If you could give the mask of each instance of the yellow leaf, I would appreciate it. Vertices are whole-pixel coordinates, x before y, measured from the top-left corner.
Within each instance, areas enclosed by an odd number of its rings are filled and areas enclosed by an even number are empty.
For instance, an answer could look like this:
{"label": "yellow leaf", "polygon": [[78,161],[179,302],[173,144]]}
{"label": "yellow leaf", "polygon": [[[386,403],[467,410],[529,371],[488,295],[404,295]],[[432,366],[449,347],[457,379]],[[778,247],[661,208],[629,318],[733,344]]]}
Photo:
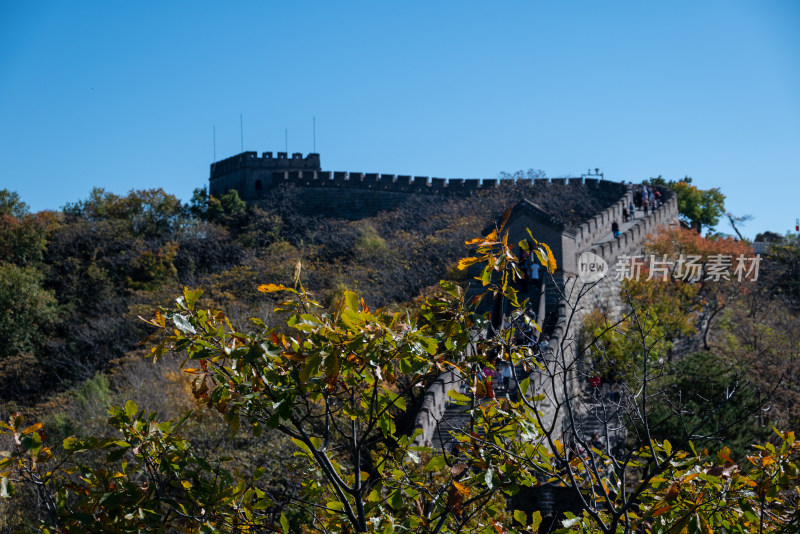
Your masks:
{"label": "yellow leaf", "polygon": [[548,245],[545,243],[540,243],[545,249],[547,256],[547,263],[546,267],[550,273],[555,273],[557,266],[556,261],[552,252]]}
{"label": "yellow leaf", "polygon": [[465,242],[466,245],[472,245],[474,244],[481,243],[485,240],[484,239],[483,237],[479,237],[474,239],[466,241]]}
{"label": "yellow leaf", "polygon": [[291,289],[283,285],[273,284],[263,284],[258,286],[257,291],[267,293],[289,290]]}
{"label": "yellow leaf", "polygon": [[475,257],[469,257],[467,258],[462,258],[459,262],[457,267],[459,270],[463,270],[479,261],[479,258]]}

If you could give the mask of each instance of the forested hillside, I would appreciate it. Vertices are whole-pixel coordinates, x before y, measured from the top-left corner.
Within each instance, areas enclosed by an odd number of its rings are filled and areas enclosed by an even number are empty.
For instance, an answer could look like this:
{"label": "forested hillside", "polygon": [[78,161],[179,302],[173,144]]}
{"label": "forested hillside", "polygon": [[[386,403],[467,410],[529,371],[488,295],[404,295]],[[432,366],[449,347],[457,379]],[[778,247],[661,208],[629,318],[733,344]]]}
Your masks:
{"label": "forested hillside", "polygon": [[[457,265],[470,249],[502,278],[483,281],[488,297],[501,293],[515,303],[516,245],[498,238],[503,211],[523,198],[532,198],[568,224],[577,224],[616,200],[594,197],[581,187],[548,188],[520,183],[463,198],[414,196],[400,209],[355,221],[300,215],[303,190],[283,188],[259,209],[245,205],[234,191],[217,199],[198,189],[188,205],[161,190],[133,191],[122,197],[98,189],[58,212],[31,213],[15,192],[0,191],[0,370],[0,444],[0,450],[17,451],[1,460],[0,508],[0,532],[47,527],[52,532],[170,528],[175,531],[288,532],[406,531],[433,532],[508,532],[539,527],[536,517],[506,508],[506,499],[522,487],[559,482],[595,499],[566,527],[595,532],[668,532],[673,526],[730,532],[741,519],[755,532],[764,525],[797,527],[798,445],[790,431],[800,424],[800,292],[800,249],[796,241],[777,246],[763,259],[759,280],[750,284],[644,280],[622,284],[633,314],[612,326],[598,313],[585,324],[586,357],[591,373],[620,382],[635,399],[643,374],[657,372],[640,420],[630,419],[630,465],[620,471],[604,450],[577,456],[541,427],[526,400],[493,398],[485,384],[475,383],[471,394],[488,402],[474,409],[475,432],[465,432],[457,452],[415,448],[411,439],[413,418],[427,385],[444,369],[494,366],[501,355],[530,370],[541,364],[512,331],[486,341],[481,353],[468,355],[472,332],[487,324],[462,291],[469,278]],[[650,237],[646,253],[672,255],[751,254],[753,249],[739,240],[703,238],[692,230],[672,229]],[[730,505],[714,507],[714,496],[724,494]],[[70,459],[52,473],[53,457]],[[697,350],[673,357],[689,341]],[[626,487],[625,472],[637,483]],[[756,452],[751,445],[772,441]]]}

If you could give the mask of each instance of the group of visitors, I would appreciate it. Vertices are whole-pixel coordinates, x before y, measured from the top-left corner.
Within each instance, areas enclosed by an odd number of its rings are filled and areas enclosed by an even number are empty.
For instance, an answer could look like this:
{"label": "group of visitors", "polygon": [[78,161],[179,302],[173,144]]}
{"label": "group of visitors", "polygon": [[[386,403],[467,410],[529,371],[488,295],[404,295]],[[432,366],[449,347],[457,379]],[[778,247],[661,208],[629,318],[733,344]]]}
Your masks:
{"label": "group of visitors", "polygon": [[649,211],[656,209],[662,204],[661,195],[659,190],[652,186],[644,185],[635,185],[633,191],[633,203],[631,207],[631,216],[635,217],[635,209],[641,209],[646,217]]}
{"label": "group of visitors", "polygon": [[[633,185],[633,197],[628,206],[624,206],[622,211],[623,223],[626,223],[636,218],[636,209],[641,210],[646,218],[650,211],[657,209],[662,204],[661,193],[657,188],[643,184],[639,185]],[[612,223],[612,231],[614,238],[620,237],[620,228],[616,219]]]}
{"label": "group of visitors", "polygon": [[602,376],[599,374],[592,374],[588,377],[589,387],[589,392],[594,398],[599,399],[606,393],[609,401],[614,402],[619,402],[621,398],[621,386],[616,369],[612,369]]}

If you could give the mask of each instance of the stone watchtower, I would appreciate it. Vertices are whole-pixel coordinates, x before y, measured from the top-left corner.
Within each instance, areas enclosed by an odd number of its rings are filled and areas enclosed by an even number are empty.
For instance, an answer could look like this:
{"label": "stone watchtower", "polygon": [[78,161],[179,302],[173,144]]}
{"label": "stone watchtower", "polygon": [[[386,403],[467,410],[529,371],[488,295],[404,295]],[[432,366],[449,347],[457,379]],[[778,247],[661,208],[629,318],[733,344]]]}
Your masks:
{"label": "stone watchtower", "polygon": [[278,152],[275,158],[272,152],[265,152],[259,157],[257,152],[245,152],[211,164],[210,169],[210,181],[209,193],[214,196],[220,196],[236,189],[241,199],[248,201],[254,201],[265,197],[275,184],[273,184],[273,171],[320,171],[320,155],[316,153],[310,153],[305,157],[300,153],[293,153],[289,159],[287,152]]}

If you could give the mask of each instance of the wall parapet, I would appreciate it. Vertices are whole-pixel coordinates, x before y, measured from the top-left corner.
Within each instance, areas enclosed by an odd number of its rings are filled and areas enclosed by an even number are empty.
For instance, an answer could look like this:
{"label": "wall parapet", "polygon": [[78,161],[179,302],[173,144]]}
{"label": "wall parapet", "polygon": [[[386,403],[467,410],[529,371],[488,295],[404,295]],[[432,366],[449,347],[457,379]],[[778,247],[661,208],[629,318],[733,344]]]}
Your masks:
{"label": "wall parapet", "polygon": [[417,438],[418,445],[430,446],[436,429],[443,417],[448,404],[448,392],[458,390],[463,382],[461,375],[457,370],[451,370],[440,374],[437,378],[426,390],[423,401],[415,420],[415,429],[421,429],[422,433]]}
{"label": "wall parapet", "polygon": [[605,188],[620,187],[618,183],[603,181],[593,181],[576,178],[501,179],[495,178],[449,178],[370,173],[351,171],[322,171],[319,153],[280,153],[247,151],[210,164],[209,182],[211,194],[220,195],[236,189],[244,201],[257,201],[264,198],[271,189],[283,185],[294,185],[300,187],[332,187],[414,194],[449,195],[468,195],[477,191],[485,191],[515,183],[539,186],[573,186]]}
{"label": "wall parapet", "polygon": [[[298,187],[336,187],[379,190],[391,192],[422,194],[465,194],[477,191],[492,190],[515,181],[511,179],[483,178],[431,178],[424,176],[399,175],[340,171],[298,170],[276,170],[271,173],[273,187],[281,185],[292,185]],[[571,178],[534,179],[535,185],[577,186],[582,184]],[[599,187],[618,188],[620,184],[612,181],[595,185]],[[520,179],[519,182],[530,184],[531,180]]]}

